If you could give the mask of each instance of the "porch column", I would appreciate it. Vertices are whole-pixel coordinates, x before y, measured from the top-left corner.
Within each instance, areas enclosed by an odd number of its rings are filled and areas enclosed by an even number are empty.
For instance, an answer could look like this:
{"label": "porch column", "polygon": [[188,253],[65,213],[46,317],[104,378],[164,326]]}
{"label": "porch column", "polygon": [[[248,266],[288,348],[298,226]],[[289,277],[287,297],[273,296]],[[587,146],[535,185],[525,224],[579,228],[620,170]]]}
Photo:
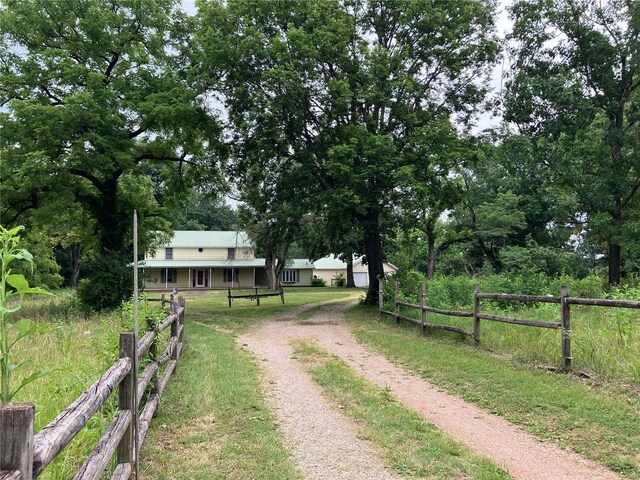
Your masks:
{"label": "porch column", "polygon": [[212,289],[212,268],[209,268],[209,281],[208,279],[209,284],[209,288]]}
{"label": "porch column", "polygon": [[168,270],[170,269],[166,268],[165,271],[165,291],[168,287]]}
{"label": "porch column", "polygon": [[188,273],[188,288],[191,288],[192,282],[192,275],[191,268],[189,268]]}
{"label": "porch column", "polygon": [[256,269],[254,266],[253,271],[253,285],[255,288],[256,284]]}

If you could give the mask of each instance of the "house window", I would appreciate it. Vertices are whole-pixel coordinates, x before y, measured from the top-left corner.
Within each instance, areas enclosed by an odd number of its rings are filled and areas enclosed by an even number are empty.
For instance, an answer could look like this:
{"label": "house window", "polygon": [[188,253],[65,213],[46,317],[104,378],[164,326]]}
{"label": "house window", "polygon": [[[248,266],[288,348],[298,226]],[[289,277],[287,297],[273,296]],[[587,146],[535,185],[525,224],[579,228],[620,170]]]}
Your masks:
{"label": "house window", "polygon": [[228,259],[230,260],[234,260],[235,258],[236,253],[236,249],[234,248],[228,248]]}
{"label": "house window", "polygon": [[224,269],[224,281],[227,283],[237,283],[238,281],[238,269]]}
{"label": "house window", "polygon": [[165,259],[168,260],[172,260],[173,258],[173,248],[165,248]]}
{"label": "house window", "polygon": [[177,270],[175,269],[162,269],[161,272],[161,283],[175,283],[177,280]]}
{"label": "house window", "polygon": [[281,276],[281,281],[284,283],[296,283],[298,280],[298,270],[285,269],[282,273]]}

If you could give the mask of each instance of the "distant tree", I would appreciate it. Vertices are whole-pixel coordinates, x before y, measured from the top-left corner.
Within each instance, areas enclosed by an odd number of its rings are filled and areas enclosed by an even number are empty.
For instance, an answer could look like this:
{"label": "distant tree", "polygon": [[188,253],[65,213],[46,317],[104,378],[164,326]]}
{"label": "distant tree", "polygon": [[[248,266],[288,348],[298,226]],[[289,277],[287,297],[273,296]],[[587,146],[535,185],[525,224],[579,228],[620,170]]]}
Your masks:
{"label": "distant tree", "polygon": [[222,200],[218,198],[212,198],[196,190],[192,190],[169,201],[167,205],[167,216],[171,223],[172,230],[182,230],[231,231],[238,229],[237,220],[237,212]]}
{"label": "distant tree", "polygon": [[242,165],[236,165],[234,170],[235,180],[241,191],[238,223],[256,243],[257,249],[265,256],[265,268],[270,289],[275,290],[280,286],[280,275],[291,258],[291,249],[303,239],[305,228],[304,223],[307,209],[303,197],[298,197],[299,190],[296,186],[301,180],[295,178],[296,172],[292,160],[283,159],[279,165],[273,158],[265,156],[259,163],[253,161],[247,169]]}
{"label": "distant tree", "polygon": [[550,163],[555,180],[569,187],[579,200],[577,214],[588,217],[590,230],[606,247],[608,258],[609,282],[616,285],[620,282],[624,243],[640,229],[638,210],[638,191],[640,187],[639,151],[640,51],[640,2],[613,0],[594,2],[590,0],[527,0],[514,3],[510,10],[514,22],[512,55],[515,60],[507,87],[506,120],[516,123],[522,132],[533,136],[538,146],[538,160]]}

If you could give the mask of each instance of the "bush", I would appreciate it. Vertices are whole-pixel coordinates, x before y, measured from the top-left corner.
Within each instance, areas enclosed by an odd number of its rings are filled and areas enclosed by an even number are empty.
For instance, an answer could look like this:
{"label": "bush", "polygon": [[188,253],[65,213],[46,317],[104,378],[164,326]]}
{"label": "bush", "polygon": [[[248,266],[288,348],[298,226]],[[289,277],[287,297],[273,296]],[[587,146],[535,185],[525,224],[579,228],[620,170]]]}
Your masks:
{"label": "bush", "polygon": [[346,278],[344,274],[342,273],[336,275],[332,278],[335,280],[335,285],[338,287],[345,287],[346,285]]}
{"label": "bush", "polygon": [[315,276],[312,280],[311,285],[313,287],[326,287],[326,283],[324,279],[316,277]]}
{"label": "bush", "polygon": [[78,295],[82,308],[86,311],[99,311],[116,308],[125,300],[131,297],[133,290],[133,271],[129,256],[119,252],[105,251],[102,255],[88,262],[86,269],[89,277],[80,281],[78,288]]}

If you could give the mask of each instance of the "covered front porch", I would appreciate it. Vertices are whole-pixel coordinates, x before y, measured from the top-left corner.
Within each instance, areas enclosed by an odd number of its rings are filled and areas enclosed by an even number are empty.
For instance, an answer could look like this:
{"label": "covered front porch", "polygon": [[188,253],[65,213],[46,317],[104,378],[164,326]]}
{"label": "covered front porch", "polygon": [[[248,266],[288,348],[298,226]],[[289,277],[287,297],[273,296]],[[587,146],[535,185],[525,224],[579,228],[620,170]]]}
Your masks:
{"label": "covered front porch", "polygon": [[259,261],[230,261],[222,262],[216,261],[199,264],[192,264],[195,262],[177,261],[163,261],[164,265],[160,266],[157,261],[140,266],[144,273],[143,277],[145,290],[151,291],[158,290],[186,289],[193,290],[203,289],[250,288],[263,284],[266,275],[263,267]]}

